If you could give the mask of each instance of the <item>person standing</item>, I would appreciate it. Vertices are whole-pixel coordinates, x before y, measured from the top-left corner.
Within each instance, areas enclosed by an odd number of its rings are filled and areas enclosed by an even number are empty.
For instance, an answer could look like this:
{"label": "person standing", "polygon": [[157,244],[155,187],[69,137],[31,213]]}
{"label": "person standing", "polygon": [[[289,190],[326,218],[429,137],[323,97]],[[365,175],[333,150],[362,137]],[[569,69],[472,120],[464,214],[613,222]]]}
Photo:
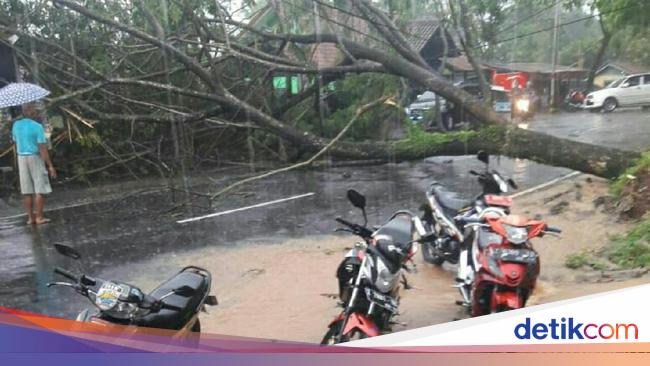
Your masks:
{"label": "person standing", "polygon": [[44,196],[52,192],[48,176],[56,179],[56,171],[52,163],[48,152],[46,135],[43,126],[35,120],[38,116],[36,104],[30,103],[23,106],[23,118],[16,120],[12,128],[12,137],[16,147],[21,192],[25,209],[28,216],[27,224],[45,224],[51,220],[45,218],[43,212],[45,200]]}

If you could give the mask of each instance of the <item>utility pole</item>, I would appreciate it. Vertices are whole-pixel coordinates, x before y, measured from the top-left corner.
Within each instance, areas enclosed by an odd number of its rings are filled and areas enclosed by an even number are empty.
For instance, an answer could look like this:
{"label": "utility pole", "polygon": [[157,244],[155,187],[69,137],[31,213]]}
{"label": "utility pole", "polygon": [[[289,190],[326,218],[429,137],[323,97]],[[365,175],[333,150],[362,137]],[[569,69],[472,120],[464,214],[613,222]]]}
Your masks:
{"label": "utility pole", "polygon": [[558,28],[560,20],[560,7],[561,1],[557,1],[555,9],[554,26],[552,48],[552,76],[551,80],[550,101],[551,111],[555,111],[556,107],[556,95],[557,81],[556,68],[557,62],[558,32]]}

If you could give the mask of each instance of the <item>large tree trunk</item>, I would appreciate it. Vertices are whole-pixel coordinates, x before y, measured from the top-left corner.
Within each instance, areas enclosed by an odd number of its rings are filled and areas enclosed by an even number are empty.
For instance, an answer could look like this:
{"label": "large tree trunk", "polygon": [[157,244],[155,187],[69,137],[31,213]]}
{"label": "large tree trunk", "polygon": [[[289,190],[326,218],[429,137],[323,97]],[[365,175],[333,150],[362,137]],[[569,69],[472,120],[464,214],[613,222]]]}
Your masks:
{"label": "large tree trunk", "polygon": [[470,155],[482,150],[489,153],[533,160],[547,165],[564,167],[608,178],[618,177],[640,154],[636,152],[626,151],[558,138],[550,135],[524,129],[512,128],[489,127],[478,131],[466,131],[447,134],[438,133],[418,136],[414,138],[391,143],[377,144],[339,143],[332,155],[339,158],[364,159],[392,161],[411,160],[440,155]]}

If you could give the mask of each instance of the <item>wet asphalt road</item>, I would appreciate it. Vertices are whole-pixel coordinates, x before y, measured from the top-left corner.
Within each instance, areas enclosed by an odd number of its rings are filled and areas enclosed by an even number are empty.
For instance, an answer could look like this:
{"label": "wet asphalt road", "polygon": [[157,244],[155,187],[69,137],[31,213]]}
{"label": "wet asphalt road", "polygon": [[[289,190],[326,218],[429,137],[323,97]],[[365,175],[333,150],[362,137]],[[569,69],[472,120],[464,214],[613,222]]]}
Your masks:
{"label": "wet asphalt road", "polygon": [[[83,266],[88,274],[99,276],[137,278],[142,264],[160,255],[171,256],[181,252],[211,246],[231,246],[253,238],[258,242],[272,243],[282,239],[307,237],[317,234],[329,233],[337,226],[333,219],[337,216],[360,221],[360,215],[345,199],[346,190],[353,187],[367,195],[369,224],[379,224],[397,209],[417,210],[423,199],[425,189],[432,180],[437,180],[470,198],[479,191],[478,185],[467,171],[481,169],[482,165],[474,157],[438,158],[425,161],[364,167],[341,167],[308,171],[295,171],[258,182],[245,188],[245,194],[231,196],[217,204],[216,210],[225,210],[310,192],[316,193],[311,197],[182,225],[175,223],[178,219],[202,215],[211,211],[198,207],[184,211],[170,211],[181,199],[167,191],[129,196],[123,199],[52,211],[49,215],[53,222],[43,227],[26,227],[23,218],[0,219],[0,251],[4,254],[0,259],[0,305],[57,316],[72,317],[89,303],[66,288],[47,289],[45,284],[55,278],[50,270],[57,265],[73,269],[75,265],[55,252],[52,243],[63,243],[78,248],[84,256]],[[529,161],[495,158],[493,167],[515,179],[523,189],[566,174],[570,170],[543,166]],[[223,176],[216,186],[194,186],[197,191],[215,190],[224,185]],[[170,275],[179,268],[165,268],[159,270]],[[115,268],[120,268],[128,273],[116,274]],[[52,205],[60,204],[54,195]]]}
{"label": "wet asphalt road", "polygon": [[592,113],[584,111],[572,113],[549,114],[539,115],[529,124],[528,128],[534,130],[551,134],[556,136],[593,144],[629,150],[643,151],[650,150],[650,110],[643,110],[635,108],[617,110],[611,113]]}

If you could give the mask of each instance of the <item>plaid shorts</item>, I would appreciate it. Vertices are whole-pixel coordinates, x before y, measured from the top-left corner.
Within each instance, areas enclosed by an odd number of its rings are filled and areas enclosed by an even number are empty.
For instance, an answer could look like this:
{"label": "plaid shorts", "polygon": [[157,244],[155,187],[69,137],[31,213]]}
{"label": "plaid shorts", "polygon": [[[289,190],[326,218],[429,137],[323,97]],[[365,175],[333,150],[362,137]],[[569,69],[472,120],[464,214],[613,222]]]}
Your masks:
{"label": "plaid shorts", "polygon": [[23,195],[38,194],[48,194],[52,192],[47,169],[40,155],[18,155],[18,164],[21,192]]}

